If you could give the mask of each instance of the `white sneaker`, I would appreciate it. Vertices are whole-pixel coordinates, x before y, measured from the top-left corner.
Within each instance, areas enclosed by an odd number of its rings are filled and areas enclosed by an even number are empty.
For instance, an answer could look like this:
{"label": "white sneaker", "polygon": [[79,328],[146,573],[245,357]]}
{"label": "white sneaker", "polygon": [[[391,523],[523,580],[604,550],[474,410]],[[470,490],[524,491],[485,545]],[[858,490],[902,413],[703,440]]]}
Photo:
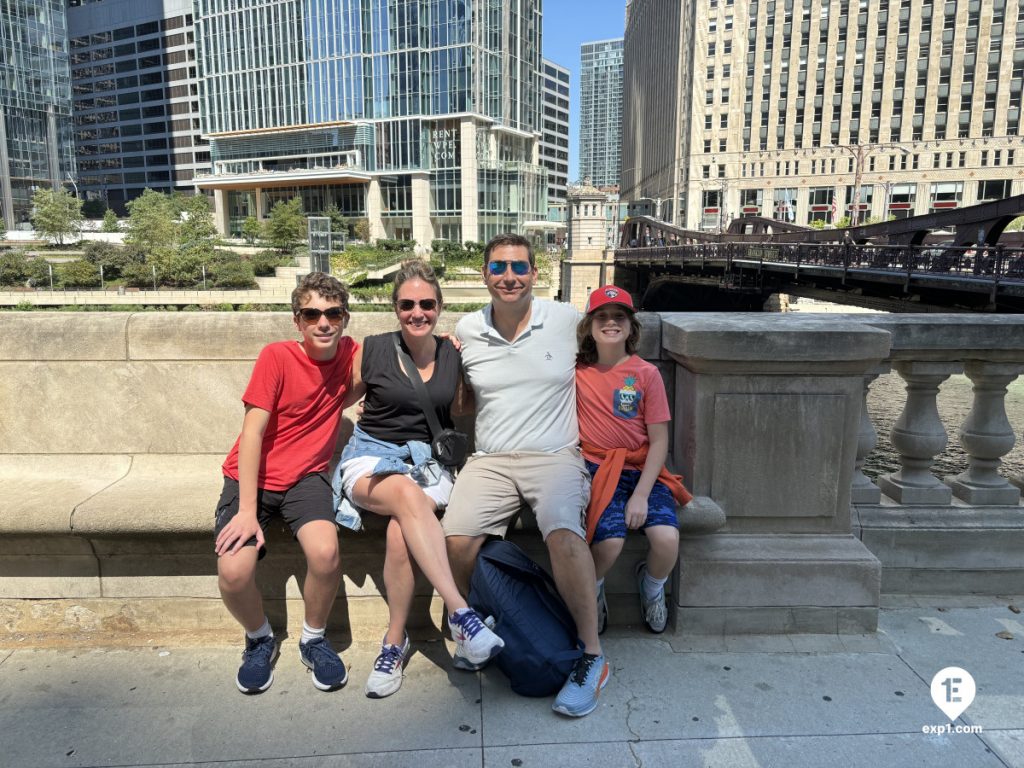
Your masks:
{"label": "white sneaker", "polygon": [[646,573],[646,560],[637,564],[635,573],[642,617],[645,624],[652,633],[662,633],[667,625],[668,614],[664,586],[660,590],[653,600],[647,600],[644,594],[644,577]]}
{"label": "white sneaker", "polygon": [[486,625],[477,612],[470,608],[457,610],[449,619],[449,625],[456,648],[454,662],[456,667],[462,669],[477,669],[498,654],[504,646],[504,641],[499,637]]}
{"label": "white sneaker", "polygon": [[410,642],[407,634],[401,646],[390,644],[382,643],[381,651],[374,663],[374,667],[366,682],[365,693],[368,698],[379,699],[392,695],[400,689],[404,676],[404,662],[410,648]]}

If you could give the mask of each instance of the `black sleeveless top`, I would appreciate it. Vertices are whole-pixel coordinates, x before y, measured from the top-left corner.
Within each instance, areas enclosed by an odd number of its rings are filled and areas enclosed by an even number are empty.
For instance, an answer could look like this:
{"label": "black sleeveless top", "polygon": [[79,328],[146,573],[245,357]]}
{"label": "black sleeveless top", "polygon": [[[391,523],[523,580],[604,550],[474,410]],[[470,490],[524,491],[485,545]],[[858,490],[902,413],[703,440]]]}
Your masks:
{"label": "black sleeveless top", "polygon": [[[401,445],[409,441],[429,442],[431,437],[429,427],[414,386],[405,373],[398,358],[393,339],[397,335],[401,341],[400,331],[370,336],[364,339],[361,377],[367,388],[363,412],[358,425],[370,436],[380,440]],[[454,427],[450,412],[459,379],[461,362],[459,354],[450,342],[435,336],[436,346],[434,371],[429,381],[424,382],[442,428]],[[403,341],[403,350],[408,353]]]}

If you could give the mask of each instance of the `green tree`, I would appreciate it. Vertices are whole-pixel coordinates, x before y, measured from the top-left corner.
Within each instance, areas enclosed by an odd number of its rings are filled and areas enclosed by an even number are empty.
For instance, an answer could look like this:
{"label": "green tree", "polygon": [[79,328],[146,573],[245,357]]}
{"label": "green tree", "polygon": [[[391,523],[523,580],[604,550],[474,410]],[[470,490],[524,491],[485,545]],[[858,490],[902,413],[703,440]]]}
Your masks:
{"label": "green tree", "polygon": [[146,189],[141,196],[128,203],[129,215],[125,240],[127,244],[138,247],[147,257],[170,258],[176,248],[178,236],[178,211],[173,201],[166,195]]}
{"label": "green tree", "polygon": [[251,246],[260,236],[262,232],[262,227],[257,218],[253,216],[249,216],[244,221],[242,225],[241,232],[243,239]]}
{"label": "green tree", "polygon": [[1024,227],[1024,216],[1021,216],[1014,219],[1007,225],[1004,231],[1009,232],[1021,231]]}
{"label": "green tree", "polygon": [[32,222],[36,232],[45,237],[55,239],[58,245],[63,245],[66,237],[76,236],[80,231],[83,219],[80,200],[62,188],[54,189],[40,188],[34,193],[32,202],[34,210]]}
{"label": "green tree", "polygon": [[356,220],[355,224],[353,226],[353,233],[356,238],[365,242],[369,242],[370,238],[370,230],[368,218],[361,218]]}
{"label": "green tree", "polygon": [[103,221],[101,227],[101,231],[107,233],[116,233],[120,232],[120,227],[117,215],[113,210],[108,208],[103,215]]}
{"label": "green tree", "polygon": [[280,201],[273,206],[268,220],[265,227],[265,236],[272,246],[285,253],[292,253],[297,246],[306,238],[307,230],[307,222],[302,210],[302,201],[298,196],[287,202]]}
{"label": "green tree", "polygon": [[212,259],[217,233],[213,215],[206,197],[201,194],[196,194],[184,200],[184,209],[182,213],[182,220],[178,227],[179,251],[183,254],[205,261]]}
{"label": "green tree", "polygon": [[337,234],[344,233],[347,238],[349,231],[349,221],[342,213],[336,204],[332,202],[323,210],[322,215],[330,218],[330,228],[332,233]]}

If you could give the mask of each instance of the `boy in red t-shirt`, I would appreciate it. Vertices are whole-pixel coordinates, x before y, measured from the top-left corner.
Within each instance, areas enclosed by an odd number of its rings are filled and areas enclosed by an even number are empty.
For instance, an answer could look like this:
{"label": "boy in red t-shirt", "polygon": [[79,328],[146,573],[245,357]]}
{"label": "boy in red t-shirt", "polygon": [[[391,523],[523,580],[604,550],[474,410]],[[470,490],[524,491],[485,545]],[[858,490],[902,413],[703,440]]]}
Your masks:
{"label": "boy in red t-shirt", "polygon": [[348,318],[348,293],[342,282],[319,271],[305,276],[291,295],[294,321],[302,340],[271,343],[260,352],[243,399],[245,410],[241,434],[224,463],[224,488],[216,510],[215,549],[218,556],[219,587],[226,606],[246,631],[246,647],[235,683],[241,692],[253,695],[270,688],[277,647],[255,580],[256,563],[264,555],[264,533],[273,515],[279,515],[287,522],[305,554],[308,567],[303,589],[305,615],[299,647],[301,660],[311,670],[313,683],[319,690],[337,690],[347,682],[346,667],[325,636],[325,625],[340,584],[341,572],[331,484],[326,473],[335,445],[343,408],[348,407],[356,342],[343,334]]}

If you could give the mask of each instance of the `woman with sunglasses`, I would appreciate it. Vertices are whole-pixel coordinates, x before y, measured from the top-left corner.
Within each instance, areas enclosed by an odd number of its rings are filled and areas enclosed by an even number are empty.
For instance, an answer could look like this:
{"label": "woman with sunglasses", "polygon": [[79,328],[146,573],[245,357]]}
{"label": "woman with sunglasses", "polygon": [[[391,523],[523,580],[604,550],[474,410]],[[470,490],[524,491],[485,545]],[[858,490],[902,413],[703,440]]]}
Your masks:
{"label": "woman with sunglasses", "polygon": [[498,653],[505,643],[487,628],[456,587],[447,558],[444,534],[435,513],[446,506],[454,482],[451,473],[430,457],[430,429],[414,385],[405,372],[394,343],[397,335],[402,352],[411,358],[423,381],[442,428],[452,428],[451,408],[462,388],[460,357],[452,343],[433,334],[442,306],[441,288],[431,266],[420,259],[404,262],[395,277],[392,299],[400,331],[366,337],[353,365],[353,391],[365,393],[363,412],[339,463],[342,492],[354,506],[390,518],[387,529],[384,579],[390,616],[388,629],[364,691],[369,698],[383,698],[396,692],[402,684],[404,663],[410,647],[405,627],[414,597],[414,561],[451,610],[449,624],[456,647],[454,666],[472,670]]}

